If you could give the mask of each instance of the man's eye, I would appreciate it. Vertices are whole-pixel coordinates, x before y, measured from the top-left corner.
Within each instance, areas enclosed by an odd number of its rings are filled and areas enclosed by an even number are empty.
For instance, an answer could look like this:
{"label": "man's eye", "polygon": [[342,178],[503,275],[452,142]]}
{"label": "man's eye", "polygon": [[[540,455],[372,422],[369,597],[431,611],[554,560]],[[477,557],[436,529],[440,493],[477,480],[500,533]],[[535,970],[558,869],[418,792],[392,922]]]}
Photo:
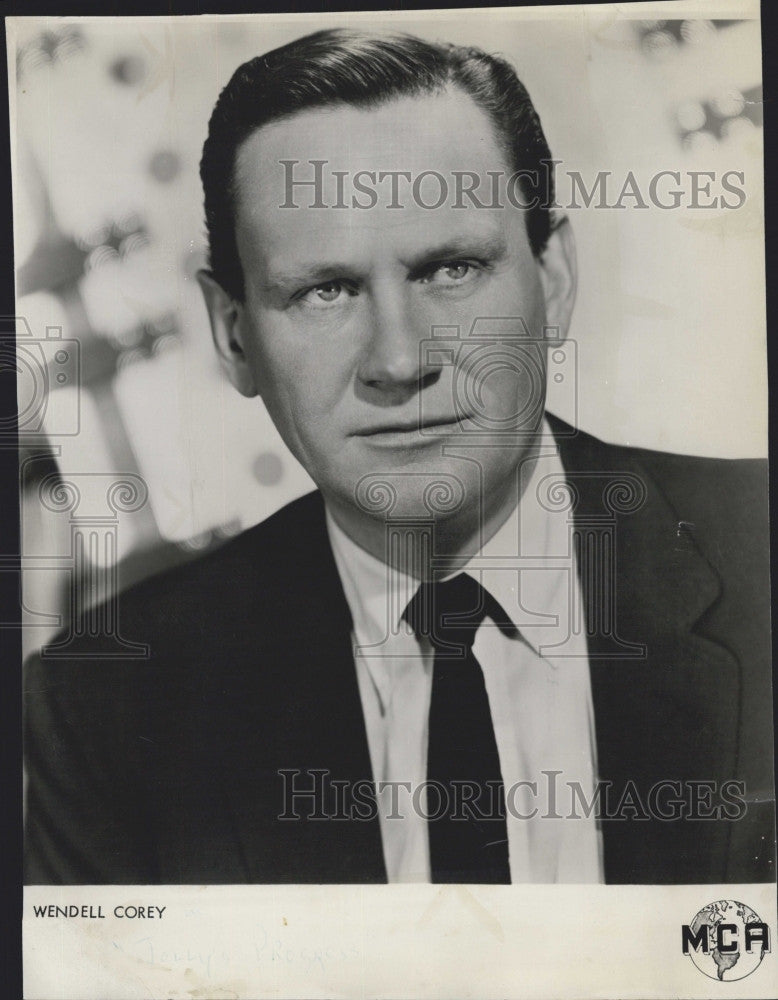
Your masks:
{"label": "man's eye", "polygon": [[476,275],[477,271],[476,265],[469,261],[455,260],[444,262],[439,265],[424,278],[425,282],[446,286],[451,286],[465,283]]}
{"label": "man's eye", "polygon": [[322,283],[307,290],[299,297],[301,301],[314,307],[320,307],[335,303],[342,299],[346,295],[354,294],[346,286],[343,282],[333,280]]}

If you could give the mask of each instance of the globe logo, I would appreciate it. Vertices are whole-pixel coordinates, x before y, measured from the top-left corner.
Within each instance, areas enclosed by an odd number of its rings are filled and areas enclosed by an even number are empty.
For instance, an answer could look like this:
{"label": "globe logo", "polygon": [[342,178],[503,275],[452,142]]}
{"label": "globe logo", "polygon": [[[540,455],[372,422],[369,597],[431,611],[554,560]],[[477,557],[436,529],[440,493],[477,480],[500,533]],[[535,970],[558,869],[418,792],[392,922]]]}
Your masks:
{"label": "globe logo", "polygon": [[765,953],[770,951],[769,928],[751,908],[742,902],[730,900],[720,900],[708,904],[697,913],[689,924],[682,927],[682,952],[690,956],[695,966],[704,974],[713,979],[730,982],[742,979],[751,974],[760,965]]}

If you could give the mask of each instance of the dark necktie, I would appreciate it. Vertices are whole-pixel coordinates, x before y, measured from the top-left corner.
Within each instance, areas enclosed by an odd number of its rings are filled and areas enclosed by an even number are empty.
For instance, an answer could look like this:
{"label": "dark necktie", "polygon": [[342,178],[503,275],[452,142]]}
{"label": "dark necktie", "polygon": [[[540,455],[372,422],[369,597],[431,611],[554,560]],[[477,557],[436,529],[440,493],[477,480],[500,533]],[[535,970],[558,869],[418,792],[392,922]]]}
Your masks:
{"label": "dark necktie", "polygon": [[422,583],[403,614],[418,637],[427,636],[434,647],[433,679],[429,719],[427,810],[432,883],[510,883],[503,783],[490,709],[481,667],[472,651],[476,631],[487,614],[505,631],[516,632],[499,604],[471,576],[460,574],[448,582]]}

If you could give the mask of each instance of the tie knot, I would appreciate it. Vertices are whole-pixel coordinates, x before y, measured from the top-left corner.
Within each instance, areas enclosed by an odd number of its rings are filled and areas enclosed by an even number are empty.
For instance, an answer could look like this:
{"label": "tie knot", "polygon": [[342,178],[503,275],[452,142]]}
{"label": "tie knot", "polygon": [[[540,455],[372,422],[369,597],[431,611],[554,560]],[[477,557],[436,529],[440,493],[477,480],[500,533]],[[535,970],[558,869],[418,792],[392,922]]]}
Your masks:
{"label": "tie knot", "polygon": [[473,578],[467,574],[461,573],[452,579],[433,583],[423,582],[405,609],[403,617],[412,627],[417,637],[428,636],[437,653],[446,652],[455,657],[472,648],[477,629],[487,615],[509,634],[516,634],[515,627],[496,600]]}

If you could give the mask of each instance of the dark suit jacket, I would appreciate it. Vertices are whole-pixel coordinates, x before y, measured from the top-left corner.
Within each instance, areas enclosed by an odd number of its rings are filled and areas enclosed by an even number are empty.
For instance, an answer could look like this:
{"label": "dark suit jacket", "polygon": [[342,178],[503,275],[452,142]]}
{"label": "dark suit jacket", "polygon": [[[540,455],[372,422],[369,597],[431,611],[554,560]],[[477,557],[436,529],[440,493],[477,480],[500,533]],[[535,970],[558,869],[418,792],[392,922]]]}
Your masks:
{"label": "dark suit jacket", "polygon": [[[119,597],[122,636],[149,644],[149,658],[130,661],[93,655],[100,640],[79,639],[68,658],[31,660],[26,677],[28,789],[27,876],[28,883],[134,883],[373,882],[386,880],[378,820],[277,819],[288,805],[279,771],[299,770],[298,788],[310,783],[313,768],[349,783],[371,778],[371,767],[350,641],[350,615],[329,545],[321,496],[313,492],[198,561],[144,582]],[[714,806],[723,781],[745,781],[746,813],[741,819],[663,819],[642,817],[603,820],[606,879],[618,883],[765,881],[774,879],[774,823],[766,470],[763,463],[692,458],[611,446],[554,421],[566,473],[579,495],[572,517],[581,547],[580,572],[585,605],[607,628],[591,627],[590,652],[599,772],[620,797],[633,781],[644,805],[649,789],[662,781],[715,781]],[[584,570],[587,538],[602,537],[614,523],[612,601],[601,573]],[[625,499],[613,493],[603,507],[608,475],[634,477],[646,492],[635,511],[613,515]],[[311,804],[297,801],[303,815]]]}

